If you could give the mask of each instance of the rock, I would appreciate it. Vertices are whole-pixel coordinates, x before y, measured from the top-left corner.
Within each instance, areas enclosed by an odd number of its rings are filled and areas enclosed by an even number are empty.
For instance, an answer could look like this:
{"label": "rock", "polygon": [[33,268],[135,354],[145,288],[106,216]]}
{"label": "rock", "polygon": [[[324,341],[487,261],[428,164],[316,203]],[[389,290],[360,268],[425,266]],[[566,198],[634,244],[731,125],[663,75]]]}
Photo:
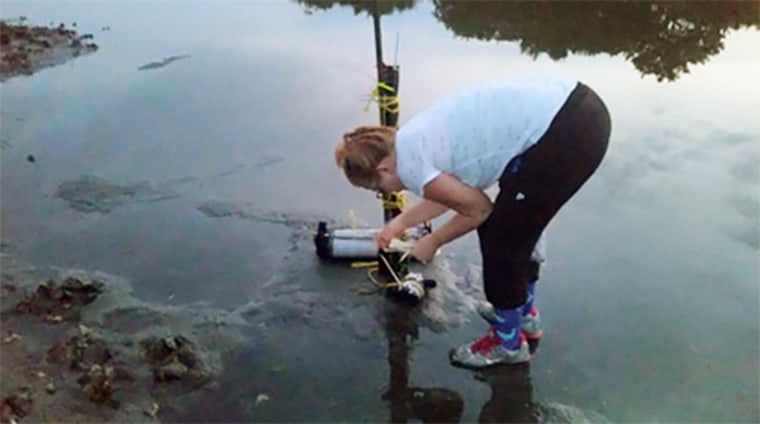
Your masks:
{"label": "rock", "polygon": [[144,356],[152,370],[155,382],[164,383],[178,381],[182,381],[189,386],[195,388],[203,386],[210,380],[210,376],[203,368],[203,364],[198,354],[195,350],[195,345],[187,338],[181,335],[159,339],[154,337],[142,340],[140,344],[144,350]]}
{"label": "rock", "polygon": [[266,394],[262,393],[257,396],[255,403],[255,405],[257,405],[263,402],[269,401],[270,399],[270,397]]}
{"label": "rock", "polygon": [[73,336],[68,340],[68,344],[75,347],[79,352],[76,354],[80,356],[79,360],[85,360],[85,356],[88,356],[90,362],[104,362],[112,357],[99,335],[88,327],[80,324],[78,328],[79,333]]}
{"label": "rock", "polygon": [[68,339],[57,342],[47,350],[47,360],[49,364],[68,363],[70,370],[83,372],[76,380],[91,401],[100,404],[104,404],[113,408],[119,408],[119,402],[112,397],[114,393],[122,382],[133,382],[134,380],[129,372],[114,361],[115,353],[98,337],[96,333],[87,327],[80,325],[79,329],[80,333]]}
{"label": "rock", "polygon": [[145,410],[144,413],[147,416],[155,419],[159,410],[159,406],[158,403],[154,402],[149,410]]}
{"label": "rock", "polygon": [[175,359],[170,363],[157,368],[154,371],[154,377],[157,382],[166,382],[183,379],[183,378],[189,370],[187,366],[184,365]]}
{"label": "rock", "polygon": [[50,363],[61,363],[66,361],[70,359],[71,355],[70,351],[69,340],[64,340],[55,343],[52,347],[48,349],[47,354],[47,361]]}
{"label": "rock", "polygon": [[11,422],[11,420],[21,419],[28,415],[31,411],[32,404],[31,391],[28,387],[22,387],[17,389],[7,396],[2,399],[2,403],[0,407],[0,420],[3,422]]}
{"label": "rock", "polygon": [[5,344],[10,343],[17,340],[21,340],[22,338],[21,336],[11,331],[9,331],[7,337],[3,338],[2,343]]}
{"label": "rock", "polygon": [[104,404],[117,409],[120,403],[113,399],[113,395],[115,390],[114,383],[114,372],[112,367],[104,367],[96,364],[91,366],[88,372],[80,377],[77,381],[88,396],[91,401],[100,404]]}
{"label": "rock", "polygon": [[57,322],[75,320],[79,319],[81,307],[93,302],[102,291],[102,283],[95,281],[87,283],[75,278],[67,278],[61,286],[51,279],[45,284],[38,286],[36,292],[17,303],[16,310],[21,313],[28,313],[43,317],[50,322]]}
{"label": "rock", "polygon": [[211,377],[208,373],[201,371],[189,369],[184,375],[183,378],[184,383],[188,386],[194,389],[204,387],[211,382]]}

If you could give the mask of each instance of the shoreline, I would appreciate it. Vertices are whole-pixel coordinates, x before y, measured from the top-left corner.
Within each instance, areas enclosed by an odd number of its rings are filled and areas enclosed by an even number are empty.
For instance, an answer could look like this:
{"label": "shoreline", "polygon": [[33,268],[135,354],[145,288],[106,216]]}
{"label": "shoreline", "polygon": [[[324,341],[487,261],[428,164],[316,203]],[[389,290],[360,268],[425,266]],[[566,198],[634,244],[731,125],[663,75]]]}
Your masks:
{"label": "shoreline", "polygon": [[[28,25],[24,16],[18,18],[0,20],[0,83],[21,76],[30,76],[44,69],[63,64],[75,58],[93,53],[100,48],[94,41],[94,37],[91,33],[80,34],[74,29],[67,27],[63,22],[56,26],[50,26]],[[72,27],[76,27],[76,23],[72,23]],[[107,31],[107,26],[102,29]]]}

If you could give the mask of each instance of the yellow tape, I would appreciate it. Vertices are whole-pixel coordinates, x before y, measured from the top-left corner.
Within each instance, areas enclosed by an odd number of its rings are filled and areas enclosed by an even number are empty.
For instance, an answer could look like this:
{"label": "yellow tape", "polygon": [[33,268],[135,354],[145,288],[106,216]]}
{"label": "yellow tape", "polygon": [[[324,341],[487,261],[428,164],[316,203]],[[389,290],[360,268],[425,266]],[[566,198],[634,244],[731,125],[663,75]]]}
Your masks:
{"label": "yellow tape", "polygon": [[387,83],[380,81],[382,82],[379,82],[376,89],[375,88],[376,92],[379,88],[382,88],[392,92],[395,92],[395,88],[394,88],[388,84],[385,84]]}
{"label": "yellow tape", "polygon": [[381,82],[372,90],[372,94],[365,107],[365,112],[368,111],[370,105],[373,101],[377,102],[380,109],[390,113],[400,113],[400,103],[396,95],[389,96],[380,94],[380,88],[382,88],[395,93],[395,89],[386,83]]}
{"label": "yellow tape", "polygon": [[406,207],[407,201],[406,196],[404,192],[397,192],[387,195],[377,194],[383,201],[383,205],[385,209],[397,209],[402,210]]}

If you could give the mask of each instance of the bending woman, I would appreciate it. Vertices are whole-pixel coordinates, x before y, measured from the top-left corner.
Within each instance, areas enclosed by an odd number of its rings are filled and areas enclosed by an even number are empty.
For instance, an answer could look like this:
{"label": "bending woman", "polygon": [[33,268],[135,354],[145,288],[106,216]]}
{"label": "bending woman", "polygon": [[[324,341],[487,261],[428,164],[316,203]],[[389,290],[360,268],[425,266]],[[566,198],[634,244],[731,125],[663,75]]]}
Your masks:
{"label": "bending woman", "polygon": [[[457,212],[449,221],[417,241],[410,255],[423,262],[431,259],[438,248],[472,231],[477,231],[482,259],[484,294],[492,306],[488,331],[482,336],[451,351],[450,358],[455,365],[477,368],[506,363],[511,364],[527,362],[531,357],[526,339],[540,334],[537,311],[533,306],[532,283],[536,268],[531,256],[538,239],[557,212],[583,185],[597,169],[606,152],[611,128],[610,116],[604,103],[592,89],[575,79],[563,77],[524,76],[480,83],[450,94],[412,118],[398,130],[380,126],[361,126],[344,135],[335,150],[336,163],[353,186],[388,194],[407,189],[423,199],[387,223],[375,238],[379,247],[385,249],[393,238],[400,237],[406,229],[432,219],[451,209]],[[483,191],[496,184],[500,187],[493,202]]]}

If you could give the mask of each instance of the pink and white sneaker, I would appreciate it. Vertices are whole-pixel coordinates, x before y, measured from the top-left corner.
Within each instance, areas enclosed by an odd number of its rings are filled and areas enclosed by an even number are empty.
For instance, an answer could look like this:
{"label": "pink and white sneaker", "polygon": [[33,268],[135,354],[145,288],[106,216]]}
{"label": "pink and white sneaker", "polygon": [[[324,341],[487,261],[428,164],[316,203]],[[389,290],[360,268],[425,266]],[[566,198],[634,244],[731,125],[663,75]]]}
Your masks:
{"label": "pink and white sneaker", "polygon": [[496,332],[492,326],[486,334],[468,344],[464,344],[450,351],[450,360],[453,365],[468,368],[483,368],[497,365],[510,364],[518,364],[529,362],[531,358],[530,348],[524,335],[520,332],[520,345],[518,349],[514,350],[507,349],[503,346],[501,337]]}

